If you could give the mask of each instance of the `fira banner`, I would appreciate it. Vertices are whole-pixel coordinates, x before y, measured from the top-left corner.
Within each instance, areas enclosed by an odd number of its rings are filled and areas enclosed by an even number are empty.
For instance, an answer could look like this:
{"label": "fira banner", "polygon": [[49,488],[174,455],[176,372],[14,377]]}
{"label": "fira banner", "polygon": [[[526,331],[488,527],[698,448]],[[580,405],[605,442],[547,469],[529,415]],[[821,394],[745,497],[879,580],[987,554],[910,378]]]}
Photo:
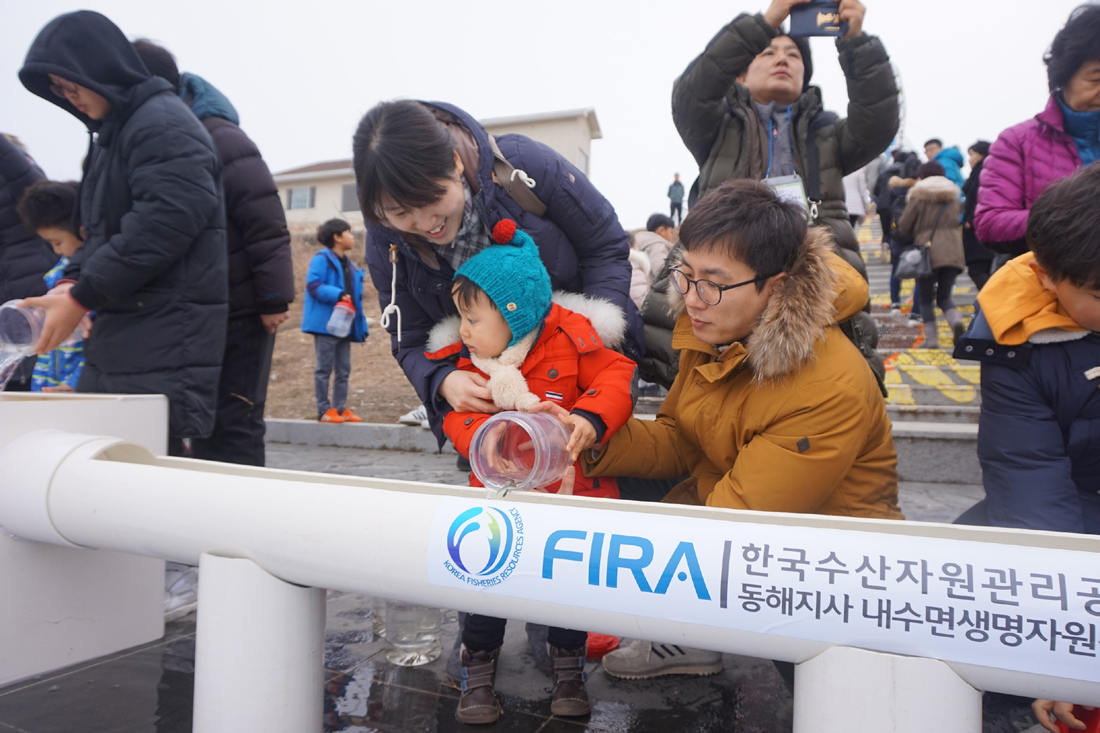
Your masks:
{"label": "fira banner", "polygon": [[430,584],[501,595],[621,613],[1068,678],[1100,682],[1096,632],[1100,621],[1100,561],[1091,553],[858,531],[731,522],[676,516],[444,498],[434,518],[428,549],[428,577]]}

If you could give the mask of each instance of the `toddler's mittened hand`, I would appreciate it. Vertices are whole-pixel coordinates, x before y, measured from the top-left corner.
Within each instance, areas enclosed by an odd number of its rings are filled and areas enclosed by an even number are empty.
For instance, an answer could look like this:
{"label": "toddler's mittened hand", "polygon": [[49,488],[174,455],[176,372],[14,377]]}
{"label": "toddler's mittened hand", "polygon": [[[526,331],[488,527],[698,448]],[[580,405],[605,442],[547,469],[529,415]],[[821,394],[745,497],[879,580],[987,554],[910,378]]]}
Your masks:
{"label": "toddler's mittened hand", "polygon": [[542,401],[527,410],[527,412],[547,412],[560,419],[568,417],[571,414],[559,404],[552,401]]}
{"label": "toddler's mittened hand", "polygon": [[561,418],[564,423],[572,427],[572,432],[566,448],[570,453],[571,460],[576,461],[582,451],[588,449],[595,443],[597,435],[596,430],[590,421],[580,415],[571,414]]}

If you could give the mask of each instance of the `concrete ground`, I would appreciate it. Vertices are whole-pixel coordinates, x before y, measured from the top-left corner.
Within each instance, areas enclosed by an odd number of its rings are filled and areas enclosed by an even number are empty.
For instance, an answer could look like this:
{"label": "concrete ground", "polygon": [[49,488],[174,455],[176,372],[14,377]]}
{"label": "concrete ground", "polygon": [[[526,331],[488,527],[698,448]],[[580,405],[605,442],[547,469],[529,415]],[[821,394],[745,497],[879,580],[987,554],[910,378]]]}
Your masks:
{"label": "concrete ground", "polygon": [[[509,623],[497,686],[506,713],[499,723],[480,730],[550,733],[601,731],[640,733],[651,731],[736,731],[746,733],[787,733],[792,727],[792,699],[770,661],[725,654],[723,673],[703,678],[679,676],[647,681],[621,681],[605,675],[598,661],[588,663],[589,690],[595,706],[592,715],[578,720],[557,719],[549,714],[550,677],[535,668],[522,622]],[[0,733],[183,733],[191,730],[195,618],[193,614],[170,624],[164,639],[142,647],[0,689]],[[371,598],[341,593],[327,594],[326,671],[324,731],[476,731],[453,720],[459,692],[445,673],[446,654],[428,666],[397,668],[385,660],[385,644],[374,635]],[[268,445],[269,467],[456,484],[465,482],[465,474],[455,467],[455,455],[277,444]],[[912,521],[950,521],[982,496],[980,486],[906,483],[901,486],[902,507]],[[444,650],[452,648],[458,627],[455,612],[444,615]],[[333,512],[333,531],[356,531],[356,527]]]}

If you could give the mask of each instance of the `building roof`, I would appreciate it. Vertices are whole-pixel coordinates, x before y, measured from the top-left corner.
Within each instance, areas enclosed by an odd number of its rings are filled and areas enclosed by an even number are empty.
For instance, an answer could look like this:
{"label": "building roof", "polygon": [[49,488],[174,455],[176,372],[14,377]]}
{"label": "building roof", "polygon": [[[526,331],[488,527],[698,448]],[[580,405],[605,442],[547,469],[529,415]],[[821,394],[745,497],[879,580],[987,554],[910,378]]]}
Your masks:
{"label": "building roof", "polygon": [[[478,120],[486,128],[502,127],[576,118],[583,118],[587,122],[592,140],[603,138],[594,108],[582,108],[580,109]],[[277,183],[285,183],[331,177],[335,174],[354,175],[351,158],[316,163],[286,170],[273,174]]]}
{"label": "building roof", "polygon": [[275,175],[291,175],[312,173],[327,172],[349,169],[353,168],[351,159],[336,160],[316,163],[279,172]]}
{"label": "building roof", "polygon": [[579,109],[507,117],[491,118],[478,121],[485,127],[499,127],[580,117],[585,119],[589,126],[592,139],[602,139],[602,134],[594,108],[581,108]]}

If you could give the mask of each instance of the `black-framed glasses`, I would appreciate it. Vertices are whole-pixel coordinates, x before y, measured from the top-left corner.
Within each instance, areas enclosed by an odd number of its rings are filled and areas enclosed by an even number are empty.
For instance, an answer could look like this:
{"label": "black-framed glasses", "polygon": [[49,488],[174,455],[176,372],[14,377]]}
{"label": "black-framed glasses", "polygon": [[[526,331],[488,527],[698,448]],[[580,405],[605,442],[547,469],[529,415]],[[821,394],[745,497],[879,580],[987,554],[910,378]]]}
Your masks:
{"label": "black-framed glasses", "polygon": [[768,280],[775,275],[761,276],[748,280],[730,285],[719,285],[710,280],[689,278],[677,268],[669,267],[670,278],[675,289],[681,294],[686,295],[691,286],[695,284],[697,295],[703,303],[713,306],[719,304],[723,292],[743,286]]}

